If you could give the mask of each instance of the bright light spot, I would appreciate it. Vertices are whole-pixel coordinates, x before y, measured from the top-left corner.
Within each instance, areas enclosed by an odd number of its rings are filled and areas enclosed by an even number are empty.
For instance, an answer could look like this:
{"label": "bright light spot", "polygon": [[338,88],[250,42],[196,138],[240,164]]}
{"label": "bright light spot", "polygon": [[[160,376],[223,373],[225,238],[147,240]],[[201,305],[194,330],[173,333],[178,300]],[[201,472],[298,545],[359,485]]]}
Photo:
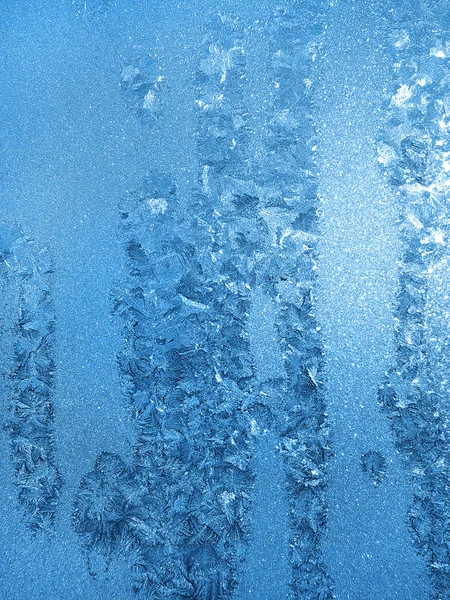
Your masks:
{"label": "bright light spot", "polygon": [[439,58],[446,58],[446,54],[441,50],[436,48],[431,48],[430,51],[430,56],[433,56]]}
{"label": "bright light spot", "polygon": [[445,244],[444,235],[444,233],[443,232],[435,231],[433,234],[433,238],[436,243],[443,245]]}

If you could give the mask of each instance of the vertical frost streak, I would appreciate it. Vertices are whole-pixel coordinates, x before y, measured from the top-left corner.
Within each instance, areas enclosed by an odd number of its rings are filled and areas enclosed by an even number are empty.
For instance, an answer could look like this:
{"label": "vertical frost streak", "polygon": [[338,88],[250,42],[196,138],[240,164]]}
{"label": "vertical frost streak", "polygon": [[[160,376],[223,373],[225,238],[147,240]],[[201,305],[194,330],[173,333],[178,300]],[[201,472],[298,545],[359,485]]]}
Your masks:
{"label": "vertical frost streak", "polygon": [[231,249],[241,238],[217,207],[218,174],[228,170],[239,171],[246,133],[245,116],[240,100],[245,56],[238,42],[235,23],[220,22],[220,37],[206,40],[204,58],[195,77],[199,91],[199,131],[197,146],[199,159],[203,166],[189,211],[185,211],[169,175],[153,173],[126,200],[120,210],[126,242],[128,276],[122,293],[117,295],[115,311],[123,320],[125,344],[118,361],[125,392],[139,434],[133,464],[127,468],[117,455],[100,455],[94,470],[83,479],[76,502],[74,524],[89,554],[101,552],[111,557],[125,548],[133,554],[135,575],[134,590],[147,598],[160,597],[210,599],[231,597],[235,585],[236,569],[243,555],[247,530],[249,491],[253,480],[249,468],[249,422],[242,410],[253,374],[245,325],[248,309],[248,291],[239,275],[239,257]]}
{"label": "vertical frost streak", "polygon": [[2,226],[0,234],[1,243],[0,254],[2,277],[6,285],[12,286],[17,307],[16,321],[13,332],[13,359],[8,390],[11,394],[11,416],[7,424],[11,440],[11,447],[19,502],[23,508],[25,520],[32,531],[43,531],[50,532],[53,526],[61,487],[61,477],[56,463],[55,448],[53,394],[54,361],[53,354],[55,317],[51,291],[53,267],[48,252],[38,247],[33,241],[25,239],[14,227]]}
{"label": "vertical frost streak", "polygon": [[332,581],[326,572],[322,557],[321,542],[326,526],[325,492],[327,483],[326,466],[330,456],[329,433],[326,416],[323,381],[322,342],[314,311],[315,264],[317,231],[317,174],[313,155],[315,135],[311,117],[311,96],[315,88],[312,77],[312,65],[318,53],[322,28],[321,3],[293,2],[289,7],[278,10],[272,25],[272,114],[268,121],[264,137],[266,161],[258,176],[262,187],[261,210],[268,225],[270,245],[262,283],[277,307],[276,325],[284,369],[274,387],[280,400],[274,413],[280,438],[280,449],[286,464],[286,484],[289,498],[290,538],[290,559],[292,566],[291,592],[294,599],[333,598]]}
{"label": "vertical frost streak", "polygon": [[[391,52],[396,77],[395,86],[385,104],[389,119],[378,144],[378,159],[398,196],[399,220],[402,236],[402,258],[397,301],[395,334],[396,354],[394,364],[388,372],[379,391],[379,401],[396,434],[398,448],[407,460],[412,471],[413,501],[409,511],[409,526],[419,553],[426,557],[433,586],[432,598],[450,599],[450,522],[447,508],[450,488],[447,390],[445,382],[439,379],[440,363],[432,360],[433,354],[439,358],[439,349],[432,337],[433,306],[439,303],[439,280],[447,273],[449,225],[448,195],[450,142],[448,122],[450,115],[449,65],[450,49],[445,40],[448,21],[448,9],[441,3],[424,3],[420,7],[420,18],[399,20],[397,29],[391,35]],[[448,343],[445,330],[439,330],[443,345]]]}

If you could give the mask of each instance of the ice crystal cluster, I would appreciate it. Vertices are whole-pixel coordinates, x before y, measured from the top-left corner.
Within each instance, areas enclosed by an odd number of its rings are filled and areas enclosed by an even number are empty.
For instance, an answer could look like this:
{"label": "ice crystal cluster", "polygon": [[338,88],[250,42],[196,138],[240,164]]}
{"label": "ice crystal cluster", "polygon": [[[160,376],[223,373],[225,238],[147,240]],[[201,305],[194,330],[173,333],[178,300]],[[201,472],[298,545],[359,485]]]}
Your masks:
{"label": "ice crystal cluster", "polygon": [[161,93],[163,86],[164,79],[160,72],[159,66],[156,58],[138,56],[131,62],[124,65],[120,75],[120,84],[128,108],[144,123],[151,124],[158,119],[161,112]]}
{"label": "ice crystal cluster", "polygon": [[433,597],[441,599],[450,598],[448,585],[450,550],[450,522],[447,508],[450,482],[448,440],[445,424],[448,410],[439,401],[433,379],[434,366],[429,357],[428,331],[426,317],[430,276],[447,252],[450,221],[448,204],[450,140],[449,133],[450,104],[449,69],[450,46],[445,41],[445,10],[437,3],[432,5],[425,3],[423,20],[404,20],[392,37],[392,54],[396,72],[396,85],[387,103],[389,118],[379,146],[379,160],[398,195],[399,223],[402,232],[403,246],[395,329],[396,359],[379,391],[379,400],[396,433],[398,447],[411,467],[413,484],[413,502],[409,514],[409,522],[417,548],[426,556],[434,586]]}
{"label": "ice crystal cluster", "polygon": [[386,459],[382,454],[377,451],[370,450],[361,455],[361,467],[364,473],[366,473],[371,479],[375,485],[379,485],[383,480],[385,476],[387,467]]}
{"label": "ice crystal cluster", "polygon": [[[326,485],[325,466],[330,456],[329,437],[322,384],[323,377],[322,343],[314,312],[314,283],[317,224],[317,179],[313,153],[315,135],[310,113],[310,100],[314,88],[311,76],[312,64],[318,53],[322,28],[319,4],[300,3],[277,13],[272,25],[272,115],[266,125],[263,137],[265,161],[255,176],[259,199],[258,211],[267,228],[267,235],[260,240],[261,262],[255,270],[256,281],[273,300],[277,309],[276,325],[284,368],[279,378],[264,384],[278,400],[272,404],[271,413],[280,436],[280,449],[285,460],[291,526],[290,557],[293,571],[291,586],[293,598],[332,598],[332,583],[323,566],[320,544],[326,521],[325,491]],[[293,90],[292,81],[303,82]],[[304,23],[304,29],[299,32],[298,23]]]}
{"label": "ice crystal cluster", "polygon": [[[114,554],[130,550],[135,558],[135,591],[147,598],[194,598],[201,600],[232,597],[248,545],[253,474],[250,466],[260,428],[276,430],[286,465],[286,483],[290,498],[292,598],[332,598],[331,583],[321,562],[320,541],[326,521],[324,466],[330,454],[322,385],[322,355],[320,335],[313,313],[314,265],[317,217],[316,177],[313,159],[314,132],[309,114],[310,72],[321,30],[317,7],[309,14],[302,3],[289,10],[278,10],[272,24],[270,117],[262,130],[260,159],[251,156],[255,136],[246,100],[249,94],[244,37],[239,22],[221,16],[204,41],[203,50],[195,75],[197,130],[195,144],[199,175],[190,198],[180,198],[170,173],[151,173],[123,202],[120,213],[125,244],[128,274],[114,300],[114,313],[122,320],[125,343],[118,360],[127,402],[138,433],[132,464],[126,466],[118,456],[102,453],[92,471],[83,478],[76,498],[73,522],[89,555],[98,552],[112,558]],[[276,306],[276,329],[284,368],[277,378],[257,378],[249,337],[249,322],[253,290],[261,290]],[[127,67],[124,86],[130,94],[142,96],[139,68]],[[292,80],[304,82],[293,93]],[[308,25],[306,31],[298,28],[299,21]]]}
{"label": "ice crystal cluster", "polygon": [[12,330],[3,332],[13,338],[13,354],[9,362],[10,370],[9,381],[5,381],[5,388],[10,395],[10,417],[5,427],[9,433],[19,502],[23,509],[26,522],[33,531],[50,531],[53,524],[61,487],[61,479],[56,462],[53,411],[54,360],[53,355],[55,318],[52,296],[52,282],[53,266],[48,252],[40,248],[31,240],[24,238],[17,227],[1,224],[0,229],[0,274],[2,286],[9,286],[9,303],[4,304],[4,314],[9,313]]}
{"label": "ice crystal cluster", "polygon": [[[245,328],[245,316],[248,312],[247,292],[235,273],[237,257],[230,248],[222,263],[212,259],[222,244],[229,244],[227,231],[216,248],[212,233],[217,227],[217,218],[200,184],[196,202],[209,205],[195,224],[179,198],[169,175],[152,173],[135,192],[129,194],[121,209],[129,272],[123,294],[116,298],[114,311],[123,321],[126,344],[119,357],[119,366],[130,409],[138,430],[138,441],[127,477],[140,482],[140,494],[131,496],[118,480],[114,489],[141,515],[125,517],[118,528],[100,527],[101,522],[108,524],[112,501],[111,488],[102,486],[101,518],[93,519],[98,526],[93,536],[86,518],[96,498],[96,480],[102,477],[97,468],[83,480],[76,504],[74,523],[88,547],[111,550],[124,544],[137,552],[135,589],[147,597],[198,598],[231,598],[235,583],[237,563],[243,558],[252,475],[249,469],[250,423],[241,407],[249,393],[253,373]],[[204,115],[200,124],[213,137],[207,145],[211,172],[223,167],[223,136],[216,134],[222,121],[229,125],[228,118],[235,99],[228,97],[224,88],[225,103]],[[242,52],[239,48],[227,68],[226,83],[238,97]],[[229,47],[222,45],[207,49],[206,59],[214,63],[217,54],[231,52]],[[210,74],[199,71],[198,78],[216,78],[215,66]],[[226,160],[228,165],[241,160],[237,151]],[[107,457],[119,464],[119,457]]]}

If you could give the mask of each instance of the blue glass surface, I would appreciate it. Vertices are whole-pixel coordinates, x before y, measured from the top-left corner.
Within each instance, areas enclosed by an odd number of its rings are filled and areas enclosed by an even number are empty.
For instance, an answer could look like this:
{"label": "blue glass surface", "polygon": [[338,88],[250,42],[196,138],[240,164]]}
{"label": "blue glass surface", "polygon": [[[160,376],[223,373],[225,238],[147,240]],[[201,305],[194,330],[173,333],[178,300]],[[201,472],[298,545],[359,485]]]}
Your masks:
{"label": "blue glass surface", "polygon": [[449,423],[450,309],[448,237],[450,233],[450,7],[441,0],[222,0],[0,0],[0,69],[2,85],[0,159],[0,596],[1,600],[450,600],[450,471]]}

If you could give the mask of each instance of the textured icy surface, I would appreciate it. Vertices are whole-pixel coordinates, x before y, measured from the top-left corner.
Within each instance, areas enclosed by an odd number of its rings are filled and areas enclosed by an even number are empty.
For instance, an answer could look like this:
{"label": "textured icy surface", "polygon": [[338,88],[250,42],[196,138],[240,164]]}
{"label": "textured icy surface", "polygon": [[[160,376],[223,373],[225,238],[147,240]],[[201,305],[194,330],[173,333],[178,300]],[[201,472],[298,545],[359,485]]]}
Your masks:
{"label": "textured icy surface", "polygon": [[450,167],[448,78],[450,12],[443,1],[296,0],[155,2],[104,0],[20,0],[3,4],[1,13],[2,141],[0,160],[0,419],[0,595],[8,600],[145,600],[345,600],[444,600],[450,597],[448,394],[450,291],[448,192]]}
{"label": "textured icy surface", "polygon": [[446,322],[447,289],[446,284],[448,224],[448,73],[446,34],[449,14],[440,3],[424,3],[420,8],[420,19],[411,19],[408,13],[393,31],[390,50],[395,62],[395,86],[387,97],[386,107],[389,118],[380,138],[379,159],[390,182],[398,197],[400,230],[402,235],[402,261],[397,301],[395,335],[396,353],[394,364],[388,372],[379,391],[379,401],[390,421],[397,438],[397,446],[412,470],[413,497],[408,512],[409,525],[417,551],[426,559],[432,585],[432,598],[449,598],[449,515],[447,511],[449,483],[448,460],[448,412],[446,360],[448,341]]}

